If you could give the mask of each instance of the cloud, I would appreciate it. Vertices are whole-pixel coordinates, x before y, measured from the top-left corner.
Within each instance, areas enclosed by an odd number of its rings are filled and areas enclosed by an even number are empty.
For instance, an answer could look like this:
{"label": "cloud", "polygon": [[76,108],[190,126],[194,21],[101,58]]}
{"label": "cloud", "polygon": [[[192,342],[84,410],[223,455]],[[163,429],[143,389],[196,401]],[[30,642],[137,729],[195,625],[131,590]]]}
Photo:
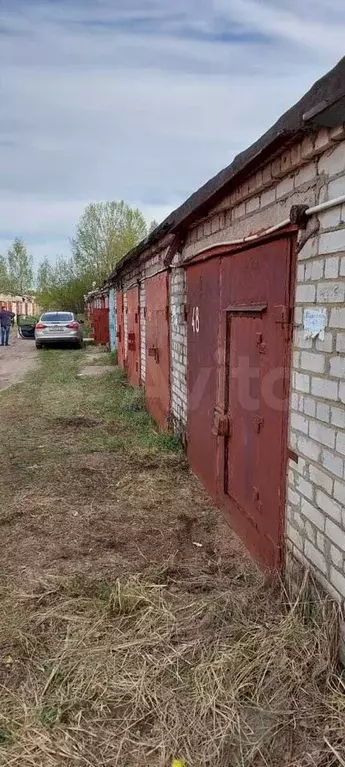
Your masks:
{"label": "cloud", "polygon": [[68,239],[85,205],[91,200],[122,199],[141,208],[149,221],[153,217],[160,220],[208,178],[231,161],[234,155],[255,140],[341,56],[345,10],[339,0],[331,0],[327,7],[318,0],[227,0],[176,0],[173,4],[165,0],[59,0],[5,0],[0,21],[0,50],[2,119],[0,133],[0,239],[5,243],[17,234],[26,238],[37,263],[43,251],[52,257],[68,246]]}

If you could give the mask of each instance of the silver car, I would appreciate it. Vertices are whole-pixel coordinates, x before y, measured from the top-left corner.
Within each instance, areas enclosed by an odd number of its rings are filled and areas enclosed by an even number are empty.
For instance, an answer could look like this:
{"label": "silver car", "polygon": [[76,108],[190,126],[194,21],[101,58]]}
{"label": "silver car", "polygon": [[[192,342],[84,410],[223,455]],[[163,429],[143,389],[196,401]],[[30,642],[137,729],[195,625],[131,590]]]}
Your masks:
{"label": "silver car", "polygon": [[72,312],[47,312],[42,314],[35,327],[35,341],[37,349],[41,349],[43,346],[56,344],[67,343],[72,344],[78,348],[81,348],[83,343],[83,335],[81,326],[81,322],[77,320]]}

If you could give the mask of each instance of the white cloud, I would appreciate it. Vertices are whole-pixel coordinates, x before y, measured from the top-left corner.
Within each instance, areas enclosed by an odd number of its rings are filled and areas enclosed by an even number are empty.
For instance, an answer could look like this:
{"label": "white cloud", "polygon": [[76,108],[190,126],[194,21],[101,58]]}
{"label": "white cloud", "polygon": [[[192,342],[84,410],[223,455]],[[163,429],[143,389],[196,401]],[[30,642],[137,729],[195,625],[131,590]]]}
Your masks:
{"label": "white cloud", "polygon": [[331,0],[326,12],[320,0],[265,0],[177,0],[173,5],[165,0],[100,0],[66,3],[8,0],[8,11],[2,11],[3,29],[0,48],[1,88],[2,121],[0,131],[0,238],[5,241],[18,234],[27,239],[36,260],[45,252],[52,256],[65,245],[84,206],[91,200],[124,199],[141,208],[149,221],[153,217],[160,220],[205,180],[231,161],[235,154],[250,144],[325,71],[341,56],[345,12],[339,0]]}

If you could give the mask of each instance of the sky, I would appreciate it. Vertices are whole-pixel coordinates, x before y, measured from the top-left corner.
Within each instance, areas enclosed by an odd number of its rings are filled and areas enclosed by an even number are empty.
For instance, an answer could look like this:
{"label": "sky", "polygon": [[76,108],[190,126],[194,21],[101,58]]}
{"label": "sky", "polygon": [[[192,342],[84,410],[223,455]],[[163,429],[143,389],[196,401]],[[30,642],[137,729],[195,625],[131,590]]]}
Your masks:
{"label": "sky", "polygon": [[46,254],[52,261],[56,255],[69,252],[69,239],[85,206],[92,201],[121,199],[141,209],[149,223],[154,217],[159,222],[211,176],[230,163],[235,155],[253,142],[323,74],[344,55],[345,7],[343,0],[225,0],[27,0],[0,0],[0,253],[4,253],[15,235],[27,241],[36,266]]}

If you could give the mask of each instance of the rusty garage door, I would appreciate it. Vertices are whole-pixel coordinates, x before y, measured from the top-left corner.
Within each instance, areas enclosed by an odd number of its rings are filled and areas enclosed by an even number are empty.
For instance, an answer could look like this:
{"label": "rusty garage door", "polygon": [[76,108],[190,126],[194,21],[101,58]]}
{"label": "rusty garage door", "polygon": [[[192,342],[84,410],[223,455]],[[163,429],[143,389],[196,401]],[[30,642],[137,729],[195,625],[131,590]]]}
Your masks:
{"label": "rusty garage door", "polygon": [[124,327],[123,304],[123,294],[122,290],[118,290],[116,296],[116,315],[117,337],[117,342],[118,364],[123,368],[125,365],[125,357],[124,334]]}
{"label": "rusty garage door", "polygon": [[218,357],[219,300],[220,259],[215,259],[192,265],[187,270],[187,293],[188,327],[187,334],[188,368],[187,374],[188,386],[188,460],[193,470],[202,480],[205,487],[211,495],[216,496],[216,475],[217,441],[213,426],[216,396]]}
{"label": "rusty garage door", "polygon": [[146,281],[146,371],[145,390],[147,407],[150,413],[162,429],[168,429],[170,402],[170,368],[168,281],[167,273],[162,273],[151,278]]}
{"label": "rusty garage door", "polygon": [[[216,290],[218,272],[219,276],[220,312],[216,313],[216,300],[207,302],[207,284],[199,308],[199,327],[203,322],[203,311],[209,323],[218,326],[205,334],[193,332],[193,315],[189,317],[189,342],[199,346],[211,344],[218,363],[218,371],[212,378],[214,416],[213,430],[217,435],[217,461],[204,462],[202,478],[206,488],[212,487],[211,471],[217,474],[217,501],[229,513],[232,524],[252,554],[266,567],[273,569],[280,566],[283,519],[285,504],[285,483],[287,452],[287,411],[290,370],[291,291],[292,283],[292,238],[285,236],[242,251],[222,256],[219,267],[216,259],[197,267],[210,283],[210,297]],[[210,412],[212,393],[209,389],[205,403],[200,410],[200,420],[191,416],[189,434],[189,453],[194,456],[200,442],[205,417],[206,428],[210,432]],[[188,367],[210,358],[210,351],[194,351]],[[189,291],[192,286],[193,268],[188,270]],[[207,436],[207,444],[211,445],[211,437]],[[189,384],[193,383],[190,373]]]}
{"label": "rusty garage door", "polygon": [[139,386],[140,380],[140,341],[139,318],[139,288],[136,286],[127,290],[127,336],[128,340],[127,361],[127,369],[129,381],[133,386]]}

